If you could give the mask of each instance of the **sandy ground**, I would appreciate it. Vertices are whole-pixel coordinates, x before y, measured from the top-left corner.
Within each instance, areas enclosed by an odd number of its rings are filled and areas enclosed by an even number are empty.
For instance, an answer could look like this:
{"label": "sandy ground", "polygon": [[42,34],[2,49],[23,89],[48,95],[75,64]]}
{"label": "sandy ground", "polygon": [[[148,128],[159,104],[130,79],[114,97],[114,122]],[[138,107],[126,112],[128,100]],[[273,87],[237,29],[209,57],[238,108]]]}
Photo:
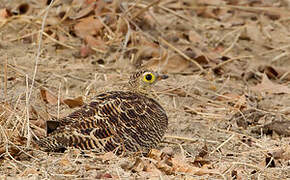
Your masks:
{"label": "sandy ground", "polygon": [[[156,3],[147,1],[112,3],[108,0],[106,6],[99,2],[89,10],[90,3],[81,6],[78,1],[56,2],[49,10],[43,30],[41,26],[48,2],[9,1],[0,3],[0,64],[1,68],[0,111],[0,179],[67,179],[71,178],[84,179],[126,179],[130,178],[152,179],[290,179],[290,146],[289,141],[290,95],[290,33],[289,12],[290,6],[288,1],[255,2],[247,1],[243,3],[222,1],[209,1],[207,5],[197,1],[167,1]],[[64,100],[73,99],[79,103],[88,103],[96,94],[106,91],[125,88],[129,75],[141,65],[167,73],[171,77],[159,83],[154,88],[159,97],[158,101],[165,108],[169,118],[168,130],[161,145],[147,157],[132,155],[128,157],[117,157],[110,153],[103,154],[85,153],[72,149],[62,153],[48,153],[40,151],[34,142],[34,137],[45,137],[45,121],[53,117],[62,117],[79,108],[70,108],[68,104],[60,103]],[[89,18],[92,14],[103,18],[103,25],[90,27],[91,20],[80,26],[88,29],[83,29],[78,26],[82,18]],[[41,41],[38,34],[42,29],[44,33]],[[67,19],[59,20],[66,16],[60,13],[67,14]]]}

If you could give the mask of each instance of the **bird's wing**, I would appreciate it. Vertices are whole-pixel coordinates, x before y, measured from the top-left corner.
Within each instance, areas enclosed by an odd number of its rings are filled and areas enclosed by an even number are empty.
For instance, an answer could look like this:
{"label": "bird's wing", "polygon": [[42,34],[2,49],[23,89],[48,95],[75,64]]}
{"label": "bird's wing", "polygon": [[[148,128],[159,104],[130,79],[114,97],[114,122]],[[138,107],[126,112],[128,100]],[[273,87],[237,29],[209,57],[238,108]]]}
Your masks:
{"label": "bird's wing", "polygon": [[48,137],[45,138],[38,141],[38,144],[42,147],[47,151],[57,151],[64,148],[69,147],[74,147],[82,149],[95,149],[99,151],[103,150],[108,151],[114,150],[121,144],[120,140],[116,134],[116,125],[119,123],[116,123],[118,115],[118,108],[119,100],[116,98],[114,98],[112,93],[108,93],[104,94],[101,94],[96,97],[94,101],[78,110],[65,117],[58,120],[53,120],[47,121],[47,129]]}
{"label": "bird's wing", "polygon": [[[161,117],[167,121],[166,114],[164,117],[162,111],[156,111],[160,106],[152,101],[141,97],[133,93],[120,92],[116,91],[98,95],[94,101],[69,115],[63,118],[54,126],[54,130],[49,134],[47,138],[40,140],[40,146],[45,147],[50,151],[54,151],[61,148],[68,147],[74,147],[82,149],[95,149],[98,151],[105,151],[122,150],[125,148],[132,151],[136,151],[142,147],[148,147],[155,146],[157,142],[161,139],[162,133],[158,132],[158,129],[162,129],[162,124],[155,123],[155,120]],[[48,125],[54,124],[49,121]]]}

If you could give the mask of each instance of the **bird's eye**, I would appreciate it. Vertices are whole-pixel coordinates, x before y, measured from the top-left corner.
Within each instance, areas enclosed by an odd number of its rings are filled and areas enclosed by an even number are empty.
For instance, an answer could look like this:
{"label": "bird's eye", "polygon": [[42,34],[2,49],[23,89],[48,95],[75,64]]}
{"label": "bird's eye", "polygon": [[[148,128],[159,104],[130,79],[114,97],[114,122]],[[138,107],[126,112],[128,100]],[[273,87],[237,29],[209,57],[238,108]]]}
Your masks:
{"label": "bird's eye", "polygon": [[148,81],[152,80],[152,75],[151,74],[147,74],[145,78],[146,78],[147,82]]}
{"label": "bird's eye", "polygon": [[155,75],[151,73],[146,73],[145,75],[144,73],[144,78],[143,79],[145,82],[152,83],[155,81]]}

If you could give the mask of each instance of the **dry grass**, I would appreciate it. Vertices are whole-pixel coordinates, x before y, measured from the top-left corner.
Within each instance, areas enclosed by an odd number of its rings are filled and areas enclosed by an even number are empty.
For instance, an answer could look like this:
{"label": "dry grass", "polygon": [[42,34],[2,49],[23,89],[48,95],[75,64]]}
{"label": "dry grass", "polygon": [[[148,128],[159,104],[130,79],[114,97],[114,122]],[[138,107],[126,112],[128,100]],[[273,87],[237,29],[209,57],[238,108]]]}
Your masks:
{"label": "dry grass", "polygon": [[[99,9],[103,5],[98,0],[97,5],[78,8],[76,4],[54,0],[49,7],[43,3],[29,4],[29,11],[20,14],[6,17],[4,7],[13,12],[23,2],[15,1],[0,3],[0,35],[1,39],[0,46],[1,85],[0,98],[0,178],[32,178],[63,179],[70,178],[89,179],[104,178],[125,179],[129,178],[169,179],[173,178],[180,179],[204,178],[219,179],[290,179],[290,151],[289,138],[278,134],[254,130],[273,121],[289,121],[290,108],[289,85],[290,76],[289,1],[274,1],[270,4],[258,1],[254,3],[248,2],[233,4],[221,0],[211,1],[206,4],[200,2],[163,0],[150,3],[146,1],[115,1]],[[102,154],[88,153],[84,154],[76,150],[69,150],[62,154],[41,152],[33,141],[45,135],[45,121],[52,117],[62,117],[75,110],[63,103],[65,99],[82,96],[85,102],[89,102],[99,92],[123,88],[130,73],[141,65],[166,72],[170,75],[170,79],[157,84],[156,91],[169,116],[169,128],[165,137],[158,150],[154,150],[148,158],[135,155],[127,157],[115,157],[112,153]],[[81,18],[90,16],[91,14],[100,15],[94,22],[95,27],[78,26]],[[273,91],[256,87],[267,87],[263,80],[264,74],[272,81],[271,87]],[[262,115],[256,116],[249,116],[247,109]],[[46,94],[46,101],[40,92],[41,88]]]}

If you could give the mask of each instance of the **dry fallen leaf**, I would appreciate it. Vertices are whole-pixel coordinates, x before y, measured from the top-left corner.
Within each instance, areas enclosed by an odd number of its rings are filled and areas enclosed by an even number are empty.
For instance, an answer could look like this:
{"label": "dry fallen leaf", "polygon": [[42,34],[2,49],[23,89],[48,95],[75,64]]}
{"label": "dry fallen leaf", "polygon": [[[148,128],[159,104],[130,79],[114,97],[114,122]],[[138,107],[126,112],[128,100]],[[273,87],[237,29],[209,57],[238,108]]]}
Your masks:
{"label": "dry fallen leaf", "polygon": [[188,37],[192,44],[193,43],[199,43],[203,42],[203,38],[195,31],[194,30],[190,30],[188,33]]}
{"label": "dry fallen leaf", "polygon": [[0,105],[0,125],[2,125],[2,123],[5,123],[8,117],[13,113],[13,109],[9,104],[5,102],[1,102]]}
{"label": "dry fallen leaf", "polygon": [[57,96],[53,95],[52,93],[45,89],[41,88],[40,90],[40,94],[42,99],[44,102],[52,105],[56,105],[58,103],[58,99]]}
{"label": "dry fallen leaf", "polygon": [[267,75],[265,74],[263,74],[262,82],[254,87],[251,87],[250,89],[257,92],[265,92],[274,94],[278,94],[283,93],[290,94],[290,88],[285,85],[277,84],[268,79]]}
{"label": "dry fallen leaf", "polygon": [[289,152],[290,154],[289,149],[290,151],[289,145],[286,145],[286,148],[282,148],[276,149],[273,151],[268,153],[271,154],[272,157],[276,159],[282,159],[289,160],[290,157],[289,154],[290,156]]}
{"label": "dry fallen leaf", "polygon": [[93,16],[89,16],[89,17],[81,19],[80,18],[80,22],[76,24],[74,28],[76,35],[84,39],[88,36],[96,35],[96,33],[100,31],[103,27],[103,25],[98,18],[97,18]]}
{"label": "dry fallen leaf", "polygon": [[94,37],[90,35],[87,35],[84,39],[87,44],[89,47],[98,49],[102,51],[105,51],[107,48],[105,41],[103,40],[99,37]]}
{"label": "dry fallen leaf", "polygon": [[285,160],[288,161],[290,160],[290,145],[288,144],[284,149],[284,150],[280,158]]}
{"label": "dry fallen leaf", "polygon": [[273,131],[277,133],[278,135],[287,136],[289,137],[290,135],[290,121],[276,121],[274,122],[273,122],[264,126],[263,129],[265,128],[268,131]]}
{"label": "dry fallen leaf", "polygon": [[83,105],[84,103],[82,97],[83,96],[79,96],[79,97],[72,99],[64,99],[62,102],[67,105],[71,108],[79,107]]}
{"label": "dry fallen leaf", "polygon": [[245,95],[240,95],[236,93],[225,93],[222,95],[217,97],[217,101],[218,100],[230,103],[234,103],[234,107],[239,109],[243,108],[247,106],[247,101]]}
{"label": "dry fallen leaf", "polygon": [[1,9],[0,12],[0,22],[5,20],[12,15],[10,13],[6,8],[3,9]]}
{"label": "dry fallen leaf", "polygon": [[[45,103],[47,103],[51,105],[56,105],[58,102],[58,98],[53,94],[47,90],[42,88],[40,90],[41,97]],[[64,99],[60,98],[60,104],[65,104],[69,106],[71,108],[79,107],[83,105],[84,104],[83,100],[81,96],[79,96],[79,97],[71,99]]]}
{"label": "dry fallen leaf", "polygon": [[86,57],[92,53],[94,51],[89,47],[91,46],[85,45],[83,44],[80,49],[80,56],[82,57]]}

